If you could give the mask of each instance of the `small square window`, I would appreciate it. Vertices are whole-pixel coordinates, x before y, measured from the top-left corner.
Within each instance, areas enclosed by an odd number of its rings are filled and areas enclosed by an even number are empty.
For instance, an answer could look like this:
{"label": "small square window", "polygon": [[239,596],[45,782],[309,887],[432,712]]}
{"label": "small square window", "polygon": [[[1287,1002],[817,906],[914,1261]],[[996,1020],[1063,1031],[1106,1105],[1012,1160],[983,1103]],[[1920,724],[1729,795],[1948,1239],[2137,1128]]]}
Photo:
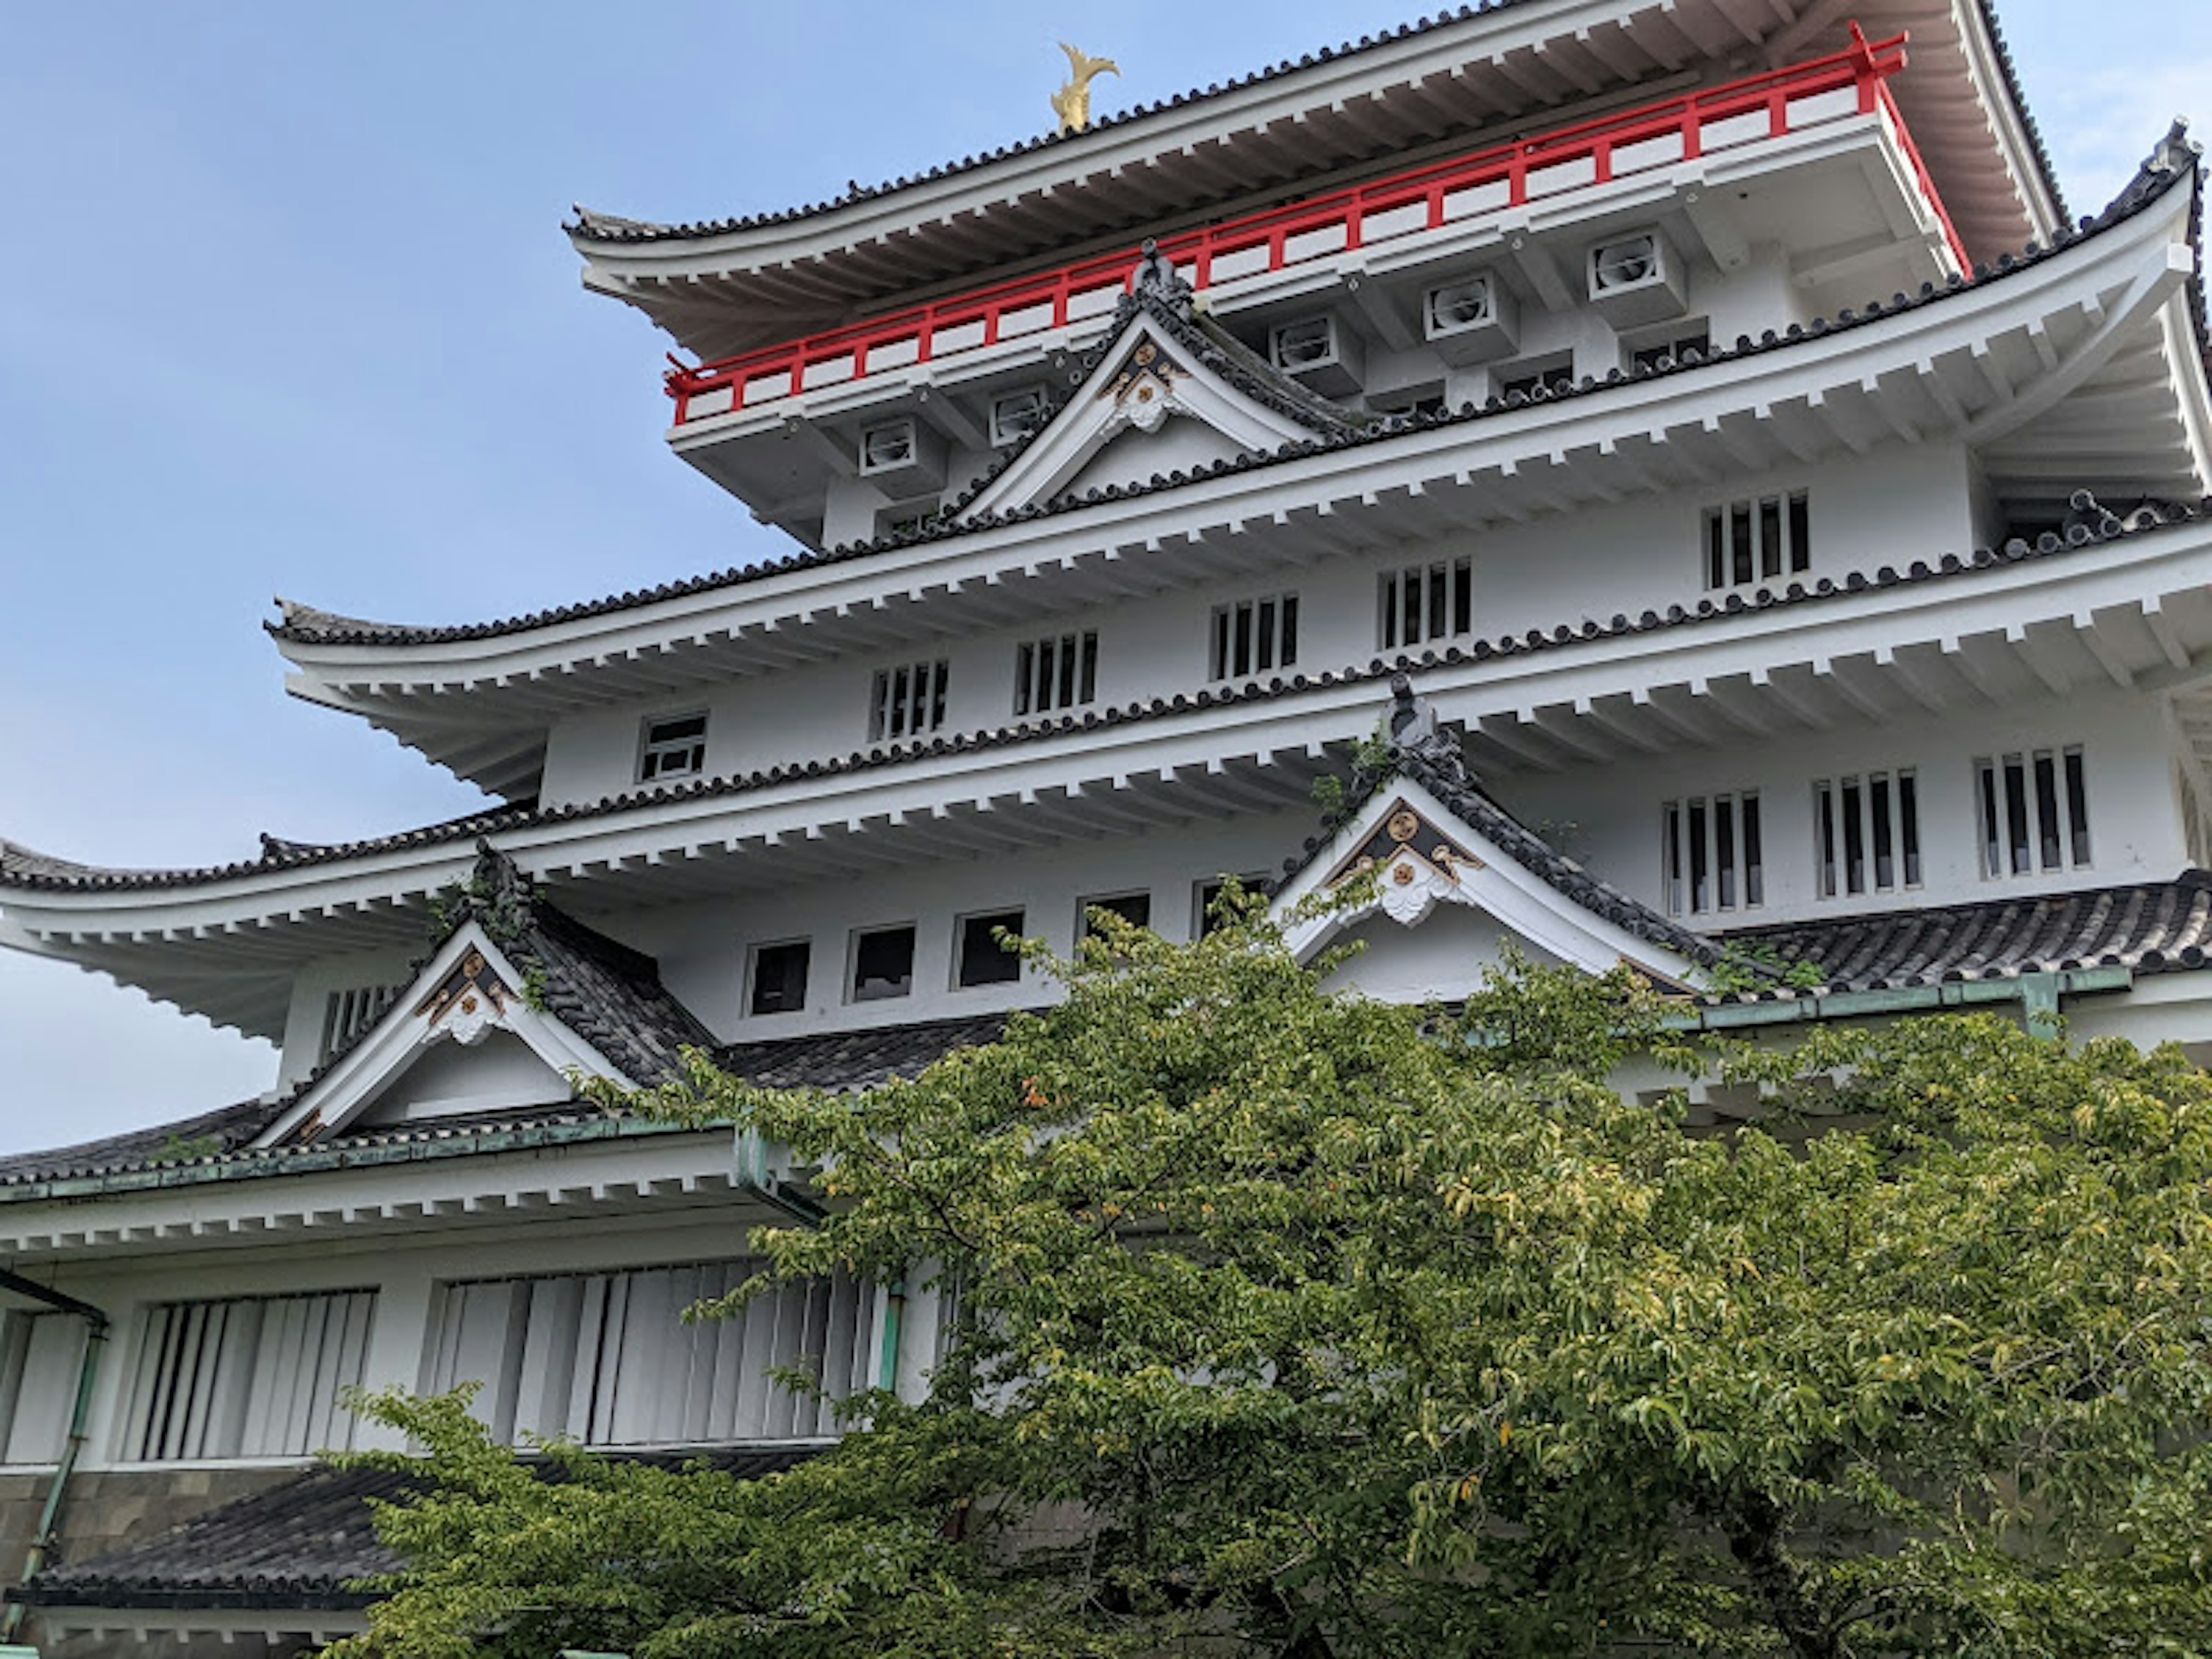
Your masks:
{"label": "small square window", "polygon": [[959,924],[956,983],[960,989],[1015,982],[1020,978],[1021,963],[1018,952],[1001,944],[997,936],[1000,930],[1018,939],[1024,927],[1024,913],[1019,909],[966,916]]}
{"label": "small square window", "polygon": [[1152,916],[1152,896],[1147,890],[1111,896],[1091,897],[1082,901],[1079,907],[1080,937],[1095,937],[1099,931],[1092,913],[1096,911],[1109,913],[1135,927],[1150,927]]}
{"label": "small square window", "polygon": [[911,993],[916,930],[909,925],[860,932],[854,936],[850,1000],[859,1002],[904,997]]}
{"label": "small square window", "polygon": [[700,775],[704,769],[708,716],[703,711],[650,720],[645,723],[638,778],[641,782]]}
{"label": "small square window", "polygon": [[[1193,937],[1201,939],[1229,924],[1219,913],[1218,905],[1227,884],[1227,877],[1218,877],[1198,883],[1195,892]],[[1248,896],[1261,894],[1267,878],[1263,873],[1238,875],[1237,879]]]}
{"label": "small square window", "polygon": [[811,942],[802,939],[757,946],[754,952],[749,1005],[750,1012],[756,1016],[798,1012],[805,1006]]}

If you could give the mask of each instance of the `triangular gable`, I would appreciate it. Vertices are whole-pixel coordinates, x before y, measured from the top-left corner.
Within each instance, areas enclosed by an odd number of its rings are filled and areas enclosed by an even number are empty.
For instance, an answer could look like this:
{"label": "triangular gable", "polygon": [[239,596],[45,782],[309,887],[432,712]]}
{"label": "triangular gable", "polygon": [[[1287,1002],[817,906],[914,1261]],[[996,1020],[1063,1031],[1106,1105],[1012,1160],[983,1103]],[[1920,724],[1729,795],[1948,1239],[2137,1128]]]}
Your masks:
{"label": "triangular gable", "polygon": [[1133,293],[1123,299],[1119,328],[1087,355],[1076,386],[1048,421],[957,509],[956,518],[1000,513],[1109,483],[1128,484],[1243,454],[1270,454],[1285,445],[1357,428],[1365,418],[1336,406],[1279,372],[1194,311],[1188,290],[1149,246]]}
{"label": "triangular gable", "polygon": [[[1436,730],[1435,716],[1400,675],[1390,721],[1393,770],[1278,891],[1270,910],[1287,925],[1287,943],[1304,960],[1343,933],[1377,915],[1409,929],[1419,927],[1440,906],[1465,906],[1482,912],[1538,954],[1596,974],[1625,963],[1665,988],[1686,989],[1701,984],[1720,947],[1583,872],[1489,800],[1468,775],[1454,742]],[[1346,889],[1371,878],[1364,900],[1299,918],[1296,910],[1309,898]]]}
{"label": "triangular gable", "polygon": [[423,1085],[430,1115],[474,1101],[495,1111],[516,1107],[515,1090],[542,1076],[543,1104],[569,1098],[571,1073],[626,1085],[647,1080],[629,1078],[599,1049],[544,1008],[535,984],[476,919],[465,921],[363,1036],[307,1085],[253,1143],[265,1147],[316,1140],[404,1112],[410,1080]]}

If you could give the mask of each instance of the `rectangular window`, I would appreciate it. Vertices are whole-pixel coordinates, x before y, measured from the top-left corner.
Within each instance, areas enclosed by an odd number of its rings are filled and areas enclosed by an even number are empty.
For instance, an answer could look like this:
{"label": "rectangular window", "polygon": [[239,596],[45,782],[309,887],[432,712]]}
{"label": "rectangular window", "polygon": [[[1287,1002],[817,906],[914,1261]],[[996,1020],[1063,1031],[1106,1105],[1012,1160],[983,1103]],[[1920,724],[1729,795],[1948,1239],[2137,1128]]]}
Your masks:
{"label": "rectangular window", "polygon": [[802,939],[756,946],[753,953],[749,1002],[750,1013],[757,1016],[801,1011],[805,1005],[811,956],[811,941]]}
{"label": "rectangular window", "polygon": [[1473,631],[1471,555],[1453,559],[1439,560],[1385,572],[1380,579],[1379,605],[1381,647],[1389,651],[1464,635]]}
{"label": "rectangular window", "polygon": [[874,674],[868,733],[870,742],[891,740],[939,729],[945,720],[949,677],[949,660],[940,659],[878,671]]}
{"label": "rectangular window", "polygon": [[1014,714],[1018,717],[1080,707],[1096,699],[1098,647],[1097,632],[1087,630],[1050,636],[1018,647]]}
{"label": "rectangular window", "polygon": [[353,1415],[337,1402],[342,1391],[362,1383],[376,1293],[358,1291],[156,1304],[145,1312],[131,1397],[125,1455],[137,1462],[290,1456],[351,1447]]}
{"label": "rectangular window", "polygon": [[1250,599],[1213,608],[1210,677],[1215,679],[1245,677],[1295,665],[1297,653],[1298,598],[1295,592]]}
{"label": "rectangular window", "polygon": [[1148,891],[1085,898],[1079,903],[1079,937],[1085,938],[1096,935],[1098,931],[1092,912],[1097,911],[1109,913],[1135,927],[1150,927],[1152,914],[1152,896]]}
{"label": "rectangular window", "polygon": [[1976,792],[1981,832],[1983,875],[1987,878],[2088,866],[2091,853],[2082,749],[2077,745],[1976,759]]}
{"label": "rectangular window", "polygon": [[[1226,877],[1218,877],[1198,883],[1194,892],[1193,938],[1202,939],[1220,929],[1226,922],[1218,913],[1218,906],[1226,884]],[[1243,874],[1237,878],[1248,896],[1259,896],[1267,878],[1264,873]]]}
{"label": "rectangular window", "polygon": [[1703,519],[1705,585],[1709,591],[1759,585],[1807,572],[1811,563],[1808,492],[1798,491],[1742,500],[1705,509]]}
{"label": "rectangular window", "polygon": [[638,777],[640,781],[695,775],[704,770],[708,714],[700,712],[646,721]]}
{"label": "rectangular window", "polygon": [[959,923],[955,981],[959,989],[1016,982],[1020,977],[1020,957],[1000,944],[997,936],[1001,930],[1018,938],[1024,929],[1024,911],[1017,909],[965,917]]}
{"label": "rectangular window", "polygon": [[1667,911],[1673,915],[1705,915],[1755,908],[1763,903],[1763,841],[1759,798],[1757,792],[1747,791],[1666,802],[1662,807],[1662,887]]}
{"label": "rectangular window", "polygon": [[1922,877],[1916,776],[1911,770],[1818,780],[1813,786],[1817,892],[1823,898],[1893,891],[1921,884]]}
{"label": "rectangular window", "polygon": [[327,995],[320,1044],[320,1058],[325,1060],[349,1046],[374,1024],[398,993],[392,987],[367,987],[332,992]]}
{"label": "rectangular window", "polygon": [[856,1002],[904,997],[911,993],[915,931],[912,925],[860,932],[854,936],[849,1000]]}
{"label": "rectangular window", "polygon": [[[866,1385],[873,1298],[865,1286],[842,1275],[764,1294],[734,1318],[683,1322],[684,1310],[742,1285],[763,1263],[741,1260],[644,1269],[453,1283],[444,1289],[430,1389],[443,1393],[468,1380],[482,1382],[471,1409],[501,1443],[566,1435],[594,1447],[823,1437],[839,1431],[834,1404]],[[780,1385],[769,1373],[795,1370],[816,1382],[828,1398],[818,1401]]]}
{"label": "rectangular window", "polygon": [[58,1462],[64,1452],[87,1332],[84,1320],[58,1312],[13,1309],[0,1310],[0,1464],[48,1464]]}

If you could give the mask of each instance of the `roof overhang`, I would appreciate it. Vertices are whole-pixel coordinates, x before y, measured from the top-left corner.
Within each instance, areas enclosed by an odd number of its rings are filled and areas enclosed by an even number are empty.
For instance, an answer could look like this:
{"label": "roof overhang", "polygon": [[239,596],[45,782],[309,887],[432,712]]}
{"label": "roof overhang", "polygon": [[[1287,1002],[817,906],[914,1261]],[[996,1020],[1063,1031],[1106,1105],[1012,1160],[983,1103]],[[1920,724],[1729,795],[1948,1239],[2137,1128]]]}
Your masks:
{"label": "roof overhang", "polygon": [[1911,31],[1914,59],[1897,93],[1972,254],[1982,259],[2052,234],[2063,216],[1981,0],[1777,0],[1759,9],[1713,0],[1516,0],[1395,33],[1139,115],[810,210],[720,226],[656,228],[591,219],[571,230],[589,287],[637,306],[688,348],[713,359],[811,331],[987,272],[998,275],[1256,203],[1322,174],[1346,178],[1481,134],[1505,137],[1566,111],[1594,111],[1661,84],[1689,88],[1844,43],[1850,21],[1879,35]]}
{"label": "roof overhang", "polygon": [[663,597],[447,639],[341,640],[279,635],[295,694],[363,717],[440,762],[465,768],[488,753],[538,754],[547,724],[567,713],[974,629],[993,628],[1194,584],[1710,483],[1742,471],[1796,467],[1889,444],[1960,441],[1979,451],[1999,487],[2035,504],[2082,487],[2193,501],[2212,483],[2211,412],[2191,313],[2192,189],[2183,184],[2112,227],[2003,276],[1935,299],[1650,379],[1288,455],[1261,465],[861,553],[787,561],[781,568],[708,580]]}
{"label": "roof overhang", "polygon": [[[1852,724],[1917,721],[1957,707],[2009,708],[2100,685],[2152,693],[2203,681],[2212,657],[2212,520],[2202,517],[2035,555],[1928,557],[1831,592],[1699,617],[1616,618],[1412,661],[1425,696],[1468,731],[1469,758],[1486,774],[1603,764],[1625,754],[1790,738]],[[811,763],[646,800],[485,821],[503,849],[572,910],[641,907],[931,862],[1016,856],[1043,846],[1230,817],[1303,811],[1311,783],[1369,731],[1393,665],[1377,661],[845,762]],[[112,876],[8,889],[0,940],[110,974],[163,999],[261,1033],[282,1023],[288,974],[313,958],[418,937],[428,904],[471,869],[474,830],[225,872]],[[246,963],[273,976],[260,1002],[240,988]]]}

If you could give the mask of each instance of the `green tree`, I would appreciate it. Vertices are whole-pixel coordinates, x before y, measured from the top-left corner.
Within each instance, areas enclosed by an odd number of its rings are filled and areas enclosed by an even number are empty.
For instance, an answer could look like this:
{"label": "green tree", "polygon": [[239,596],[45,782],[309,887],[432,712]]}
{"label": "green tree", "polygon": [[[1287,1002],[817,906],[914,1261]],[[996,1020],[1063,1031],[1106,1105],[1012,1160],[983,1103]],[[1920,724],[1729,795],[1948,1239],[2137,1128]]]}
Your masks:
{"label": "green tree", "polygon": [[[432,1450],[426,1496],[384,1511],[384,1533],[409,1564],[345,1659],[615,1650],[651,1659],[1196,1655],[1273,1659],[1708,1653],[1824,1658],[2199,1654],[2212,1627],[2212,1090],[2178,1053],[2042,1042],[1996,1019],[1925,1019],[1881,1030],[1817,1030],[1790,1052],[1684,1051],[1637,982],[1516,969],[1453,1017],[1330,994],[1256,921],[1185,947],[1107,920],[1105,936],[1063,968],[1067,1000],[983,1048],[860,1099],[756,1091],[701,1066],[651,1110],[744,1124],[816,1169],[829,1219],[758,1236],[775,1279],[845,1271],[957,1282],[958,1327],[926,1403],[864,1399],[867,1426],[819,1460],[756,1484],[561,1455],[567,1480],[532,1480],[448,1401],[374,1401]],[[1680,1108],[1624,1103],[1607,1079],[1636,1051],[1760,1086],[1770,1115],[1727,1135],[1686,1131]]]}

